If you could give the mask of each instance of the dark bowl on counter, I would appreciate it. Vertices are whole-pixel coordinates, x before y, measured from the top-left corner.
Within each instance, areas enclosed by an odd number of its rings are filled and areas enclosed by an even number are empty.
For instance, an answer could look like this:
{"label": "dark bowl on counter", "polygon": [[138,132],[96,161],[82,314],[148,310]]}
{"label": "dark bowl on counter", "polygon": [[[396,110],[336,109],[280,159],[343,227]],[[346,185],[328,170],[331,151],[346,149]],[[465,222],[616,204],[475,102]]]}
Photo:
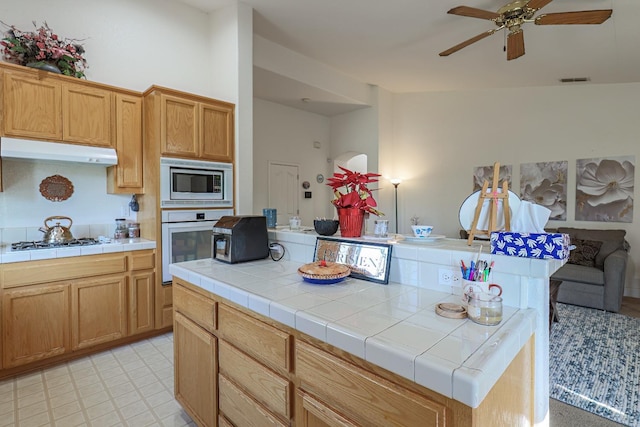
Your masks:
{"label": "dark bowl on counter", "polygon": [[328,236],[334,235],[337,232],[339,224],[339,220],[330,220],[325,219],[321,220],[314,220],[314,229],[319,235]]}

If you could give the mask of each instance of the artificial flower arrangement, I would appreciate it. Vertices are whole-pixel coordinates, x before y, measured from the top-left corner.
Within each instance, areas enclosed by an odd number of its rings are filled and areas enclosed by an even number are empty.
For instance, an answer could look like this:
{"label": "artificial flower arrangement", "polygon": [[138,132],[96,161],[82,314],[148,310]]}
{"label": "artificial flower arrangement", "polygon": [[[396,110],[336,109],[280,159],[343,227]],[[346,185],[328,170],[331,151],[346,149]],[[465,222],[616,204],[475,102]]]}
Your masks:
{"label": "artificial flower arrangement", "polygon": [[25,32],[7,24],[2,23],[9,28],[5,33],[5,37],[0,42],[3,49],[3,56],[6,61],[25,66],[31,66],[37,68],[42,65],[49,63],[55,66],[62,74],[79,78],[86,77],[84,72],[87,67],[86,59],[82,56],[85,52],[83,46],[75,39],[62,38],[52,31],[45,21],[38,29],[34,20],[35,32]]}
{"label": "artificial flower arrangement", "polygon": [[338,208],[356,208],[375,215],[380,216],[385,215],[376,209],[377,203],[372,195],[372,191],[367,186],[367,184],[377,182],[380,175],[375,173],[365,173],[355,172],[340,166],[338,167],[345,173],[335,172],[333,176],[327,180],[327,185],[332,188],[336,198],[330,202]]}

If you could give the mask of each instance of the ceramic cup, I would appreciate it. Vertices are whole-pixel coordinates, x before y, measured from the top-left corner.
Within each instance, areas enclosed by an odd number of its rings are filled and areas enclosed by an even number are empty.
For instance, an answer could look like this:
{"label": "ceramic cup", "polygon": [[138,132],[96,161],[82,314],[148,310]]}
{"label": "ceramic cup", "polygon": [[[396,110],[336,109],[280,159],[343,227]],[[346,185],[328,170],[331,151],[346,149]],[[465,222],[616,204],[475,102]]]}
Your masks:
{"label": "ceramic cup", "polygon": [[467,305],[472,295],[481,294],[479,295],[485,294],[491,296],[500,296],[502,293],[502,289],[500,285],[492,283],[487,282],[473,281],[463,279],[462,302]]}
{"label": "ceramic cup", "polygon": [[433,229],[433,226],[427,225],[413,225],[411,226],[415,237],[420,238],[428,238],[431,233]]}

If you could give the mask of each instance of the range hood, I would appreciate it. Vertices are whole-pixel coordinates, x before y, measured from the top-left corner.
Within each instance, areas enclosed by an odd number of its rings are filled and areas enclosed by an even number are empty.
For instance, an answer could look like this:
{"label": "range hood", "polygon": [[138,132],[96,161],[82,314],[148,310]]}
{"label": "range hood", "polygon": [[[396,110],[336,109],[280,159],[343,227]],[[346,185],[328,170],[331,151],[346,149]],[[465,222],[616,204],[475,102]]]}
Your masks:
{"label": "range hood", "polygon": [[115,149],[60,143],[2,137],[0,140],[0,157],[5,158],[16,158],[37,160],[60,161],[108,166],[117,165],[117,155]]}

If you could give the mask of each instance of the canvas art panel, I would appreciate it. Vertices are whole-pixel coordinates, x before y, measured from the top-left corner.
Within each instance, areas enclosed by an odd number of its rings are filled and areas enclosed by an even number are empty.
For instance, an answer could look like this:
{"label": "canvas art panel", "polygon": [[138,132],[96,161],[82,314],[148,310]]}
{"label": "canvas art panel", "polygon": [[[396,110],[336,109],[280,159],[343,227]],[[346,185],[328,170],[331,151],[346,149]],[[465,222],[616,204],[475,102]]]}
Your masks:
{"label": "canvas art panel", "polygon": [[556,161],[550,162],[527,163],[520,165],[520,196],[521,200],[528,201],[545,207],[551,210],[549,220],[557,220],[566,221],[567,217],[567,185],[568,161]]}
{"label": "canvas art panel", "polygon": [[576,192],[575,219],[585,221],[618,222],[631,223],[633,216],[634,183],[635,171],[635,156],[622,156],[618,157],[582,159],[576,160]]}
{"label": "canvas art panel", "polygon": [[[481,190],[485,180],[489,182],[489,187],[490,189],[493,182],[493,166],[480,166],[474,168],[473,177],[473,192]],[[501,189],[505,179],[508,183],[509,189],[512,189],[512,165],[501,165],[499,173],[499,185]]]}

